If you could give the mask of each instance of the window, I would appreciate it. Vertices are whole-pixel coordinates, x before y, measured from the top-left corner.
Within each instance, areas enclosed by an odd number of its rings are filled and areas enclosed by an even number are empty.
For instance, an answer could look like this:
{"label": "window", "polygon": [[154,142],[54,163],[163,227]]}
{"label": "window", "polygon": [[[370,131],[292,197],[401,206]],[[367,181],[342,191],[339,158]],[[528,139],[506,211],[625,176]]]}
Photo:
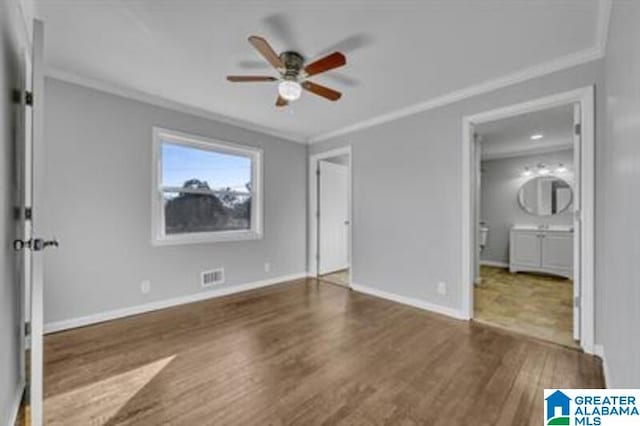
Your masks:
{"label": "window", "polygon": [[244,147],[154,127],[153,151],[154,156],[152,218],[153,245],[259,239],[262,235],[262,174],[262,151],[256,148]]}

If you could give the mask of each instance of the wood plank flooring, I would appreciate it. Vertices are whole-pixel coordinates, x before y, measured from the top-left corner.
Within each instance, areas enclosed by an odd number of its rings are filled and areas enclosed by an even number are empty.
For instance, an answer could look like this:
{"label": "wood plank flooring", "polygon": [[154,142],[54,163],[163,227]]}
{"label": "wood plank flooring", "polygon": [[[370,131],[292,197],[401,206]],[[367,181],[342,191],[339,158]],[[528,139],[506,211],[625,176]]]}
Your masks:
{"label": "wood plank flooring", "polygon": [[603,383],[600,360],[574,350],[530,339],[471,322],[458,321],[312,279],[307,279],[46,336],[45,343],[45,416],[47,425],[494,425],[542,424],[543,392],[544,387],[601,387]]}
{"label": "wood plank flooring", "polygon": [[481,284],[474,289],[475,302],[474,307],[474,318],[479,321],[531,336],[572,347],[579,347],[573,339],[573,281],[563,278],[536,274],[522,273],[512,274],[507,269],[481,265]]}

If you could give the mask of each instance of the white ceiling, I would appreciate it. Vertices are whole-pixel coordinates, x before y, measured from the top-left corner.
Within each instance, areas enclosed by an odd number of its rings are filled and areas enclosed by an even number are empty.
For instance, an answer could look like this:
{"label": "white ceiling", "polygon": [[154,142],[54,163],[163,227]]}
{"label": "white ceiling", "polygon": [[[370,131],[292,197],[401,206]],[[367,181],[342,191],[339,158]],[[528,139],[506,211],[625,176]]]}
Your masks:
{"label": "white ceiling", "polygon": [[[39,0],[36,13],[46,22],[46,61],[52,75],[103,82],[113,87],[145,93],[251,124],[255,128],[264,129],[299,140],[314,139],[361,122],[545,63],[591,51],[600,44],[601,8],[598,0],[468,0],[428,1],[322,0],[277,1],[237,0]],[[224,79],[227,74],[276,74],[268,68],[256,68],[264,63],[246,39],[253,33],[269,39],[277,51],[297,49],[311,60],[333,50],[341,50],[347,55],[348,65],[341,69],[311,79],[344,92],[343,98],[335,104],[307,93],[284,112],[275,109],[276,87],[275,83],[231,84]]]}
{"label": "white ceiling", "polygon": [[[475,128],[475,132],[481,136],[482,158],[487,159],[504,158],[537,153],[553,152],[573,148],[573,105],[566,105],[553,108],[480,124]],[[531,136],[537,134],[543,135],[542,139],[532,140]]]}

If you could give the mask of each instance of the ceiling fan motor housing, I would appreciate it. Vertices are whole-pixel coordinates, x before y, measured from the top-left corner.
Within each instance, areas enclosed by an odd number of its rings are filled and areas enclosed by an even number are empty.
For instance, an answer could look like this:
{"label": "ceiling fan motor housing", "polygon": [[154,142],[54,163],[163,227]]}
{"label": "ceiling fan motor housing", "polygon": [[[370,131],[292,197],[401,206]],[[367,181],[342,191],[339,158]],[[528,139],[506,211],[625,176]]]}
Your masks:
{"label": "ceiling fan motor housing", "polygon": [[303,56],[296,52],[292,51],[287,51],[280,54],[280,58],[284,64],[285,70],[283,73],[283,78],[286,80],[297,80],[304,63],[304,59]]}

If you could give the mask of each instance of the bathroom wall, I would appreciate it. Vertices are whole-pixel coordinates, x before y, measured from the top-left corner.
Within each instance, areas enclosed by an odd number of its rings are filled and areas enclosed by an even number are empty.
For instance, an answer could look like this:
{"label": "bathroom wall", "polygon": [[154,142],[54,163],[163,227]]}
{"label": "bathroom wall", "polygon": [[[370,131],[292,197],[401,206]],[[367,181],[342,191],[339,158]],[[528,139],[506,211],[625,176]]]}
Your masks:
{"label": "bathroom wall", "polygon": [[486,246],[480,255],[481,261],[507,264],[509,260],[509,232],[511,227],[516,224],[529,224],[572,225],[572,208],[558,215],[541,217],[527,213],[520,207],[517,198],[520,187],[532,177],[523,177],[522,173],[525,167],[543,163],[551,165],[561,163],[568,167],[568,172],[556,175],[573,184],[573,150],[567,150],[556,152],[482,161],[481,166],[481,181],[480,220],[486,223],[490,229]]}

